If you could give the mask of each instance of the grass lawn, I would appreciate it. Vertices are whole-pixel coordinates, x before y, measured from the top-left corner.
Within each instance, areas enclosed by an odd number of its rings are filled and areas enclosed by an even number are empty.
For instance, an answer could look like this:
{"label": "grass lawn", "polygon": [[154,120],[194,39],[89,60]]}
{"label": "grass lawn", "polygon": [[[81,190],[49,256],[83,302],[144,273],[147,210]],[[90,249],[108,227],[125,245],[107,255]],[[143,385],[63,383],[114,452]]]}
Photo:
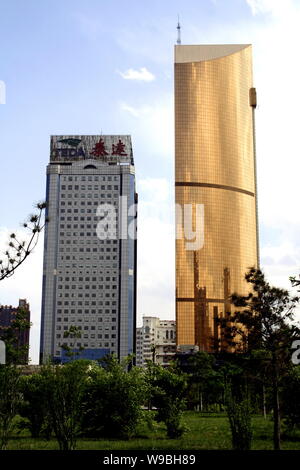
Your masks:
{"label": "grass lawn", "polygon": [[[228,421],[224,414],[206,414],[186,411],[183,419],[188,431],[180,439],[167,439],[164,425],[155,423],[151,430],[145,425],[141,426],[139,430],[138,437],[130,440],[99,439],[95,440],[89,439],[79,439],[77,445],[77,450],[196,450],[222,450],[231,449],[231,436]],[[252,448],[254,450],[273,450],[272,435],[272,430],[273,424],[270,418],[266,419],[260,416],[253,416],[253,430],[254,434]],[[13,435],[9,443],[8,450],[50,450],[59,449],[55,439],[48,440],[42,439],[32,439],[27,431],[23,431],[22,433]],[[285,450],[300,450],[300,430],[292,436],[283,436],[282,447]]]}

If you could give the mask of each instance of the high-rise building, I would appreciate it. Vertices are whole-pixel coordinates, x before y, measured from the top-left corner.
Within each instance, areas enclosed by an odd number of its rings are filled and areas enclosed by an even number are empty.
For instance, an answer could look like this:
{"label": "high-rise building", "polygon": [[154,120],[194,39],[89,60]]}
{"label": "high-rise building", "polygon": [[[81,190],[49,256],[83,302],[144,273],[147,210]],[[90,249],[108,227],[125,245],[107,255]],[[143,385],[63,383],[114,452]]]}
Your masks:
{"label": "high-rise building", "polygon": [[142,367],[147,367],[147,360],[166,367],[169,366],[172,360],[175,360],[176,348],[176,322],[173,320],[161,320],[160,318],[151,316],[143,316],[143,326],[138,328],[137,327],[136,344],[137,342],[136,351],[136,365]]}
{"label": "high-rise building", "polygon": [[[176,298],[177,344],[182,350],[197,346],[200,350],[211,351],[225,345],[217,318],[222,316],[231,309],[229,298],[234,291],[243,294],[249,292],[244,276],[249,267],[258,267],[258,234],[254,122],[254,112],[256,105],[256,95],[252,80],[252,45],[176,45],[175,50],[175,186],[177,209],[176,271]],[[185,237],[181,232],[187,228],[189,221],[192,228]],[[190,243],[190,231],[194,232],[196,243]]]}
{"label": "high-rise building", "polygon": [[0,306],[0,339],[5,340],[8,338],[11,342],[11,334],[14,339],[13,344],[15,351],[10,359],[15,362],[24,364],[28,364],[29,354],[29,345],[30,323],[30,306],[26,299],[19,299],[19,303],[18,307],[14,307],[6,305]]}
{"label": "high-rise building", "polygon": [[117,357],[122,358],[135,351],[136,318],[136,214],[137,196],[135,190],[135,173],[131,140],[130,136],[97,136],[93,135],[67,136],[51,136],[51,147],[50,162],[47,168],[47,187],[46,194],[48,223],[45,232],[40,359],[42,363],[51,358],[58,362],[67,362],[70,356],[98,359],[113,352]]}

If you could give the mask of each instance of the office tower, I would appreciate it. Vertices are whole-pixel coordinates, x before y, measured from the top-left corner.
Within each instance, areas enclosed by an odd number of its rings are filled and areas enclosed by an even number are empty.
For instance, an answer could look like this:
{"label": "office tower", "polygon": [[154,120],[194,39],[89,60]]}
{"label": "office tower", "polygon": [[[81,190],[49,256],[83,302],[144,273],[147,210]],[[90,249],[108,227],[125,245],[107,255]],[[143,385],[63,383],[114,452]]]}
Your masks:
{"label": "office tower", "polygon": [[11,341],[11,333],[15,339],[13,340],[14,353],[11,355],[7,349],[7,353],[12,357],[6,358],[18,364],[27,364],[29,356],[29,345],[30,323],[30,306],[26,299],[19,299],[19,303],[18,307],[14,307],[5,305],[0,306],[0,337],[5,343],[6,340]]}
{"label": "office tower", "polygon": [[157,317],[147,316],[143,316],[143,326],[138,328],[137,327],[136,365],[142,367],[147,367],[147,360],[166,367],[170,365],[171,361],[175,360],[176,348],[176,322],[173,320],[161,320]]}
{"label": "office tower", "polygon": [[49,357],[58,362],[66,362],[72,357],[82,357],[96,360],[108,354],[114,353],[117,357],[122,358],[135,351],[136,318],[136,210],[137,196],[135,192],[135,170],[130,136],[99,136],[91,135],[69,136],[51,136],[51,147],[50,162],[47,168],[47,188],[46,193],[48,222],[45,233],[40,358],[41,362],[47,361]]}
{"label": "office tower", "polygon": [[[258,267],[258,239],[254,121],[254,110],[256,106],[256,94],[252,81],[252,54],[251,45],[176,45],[175,50],[175,185],[177,217],[176,264],[176,298],[177,346],[183,350],[195,346],[201,350],[213,351],[225,346],[217,319],[232,309],[228,298],[234,291],[244,295],[249,290],[244,278],[245,273],[250,266]],[[190,243],[190,234],[184,236],[181,232],[187,228],[189,218],[193,230],[196,234],[196,244]],[[193,215],[189,217],[189,209]]]}

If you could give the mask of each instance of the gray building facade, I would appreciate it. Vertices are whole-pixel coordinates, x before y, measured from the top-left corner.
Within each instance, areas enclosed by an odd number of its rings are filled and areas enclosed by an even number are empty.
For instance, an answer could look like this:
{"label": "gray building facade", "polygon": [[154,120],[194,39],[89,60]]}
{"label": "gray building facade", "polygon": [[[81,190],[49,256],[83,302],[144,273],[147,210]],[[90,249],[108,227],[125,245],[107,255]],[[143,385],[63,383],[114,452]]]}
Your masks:
{"label": "gray building facade", "polygon": [[143,326],[138,328],[136,334],[136,365],[140,367],[147,367],[147,362],[150,361],[163,366],[166,367],[170,366],[171,362],[175,360],[176,348],[176,320],[162,320],[158,317],[150,316],[143,316]]}
{"label": "gray building facade", "polygon": [[50,162],[47,168],[47,186],[46,193],[48,222],[45,230],[40,360],[42,364],[50,358],[57,362],[68,362],[71,352],[77,357],[97,360],[106,355],[114,353],[117,357],[122,358],[135,352],[136,318],[136,251],[137,197],[135,189],[135,170],[130,136],[92,136],[83,135],[79,136],[51,136]]}

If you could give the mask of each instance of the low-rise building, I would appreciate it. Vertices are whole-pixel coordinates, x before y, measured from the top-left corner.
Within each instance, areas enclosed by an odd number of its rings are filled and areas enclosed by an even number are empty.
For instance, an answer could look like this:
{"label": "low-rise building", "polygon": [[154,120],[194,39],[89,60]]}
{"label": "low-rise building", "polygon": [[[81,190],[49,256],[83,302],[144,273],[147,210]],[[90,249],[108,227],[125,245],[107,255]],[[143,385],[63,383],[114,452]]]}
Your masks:
{"label": "low-rise building", "polygon": [[171,362],[175,357],[176,351],[176,324],[175,320],[161,320],[160,318],[152,316],[143,316],[143,326],[137,329],[136,354],[136,365],[142,367],[146,367],[147,361],[151,361],[157,364],[160,364],[165,367],[169,366]]}

